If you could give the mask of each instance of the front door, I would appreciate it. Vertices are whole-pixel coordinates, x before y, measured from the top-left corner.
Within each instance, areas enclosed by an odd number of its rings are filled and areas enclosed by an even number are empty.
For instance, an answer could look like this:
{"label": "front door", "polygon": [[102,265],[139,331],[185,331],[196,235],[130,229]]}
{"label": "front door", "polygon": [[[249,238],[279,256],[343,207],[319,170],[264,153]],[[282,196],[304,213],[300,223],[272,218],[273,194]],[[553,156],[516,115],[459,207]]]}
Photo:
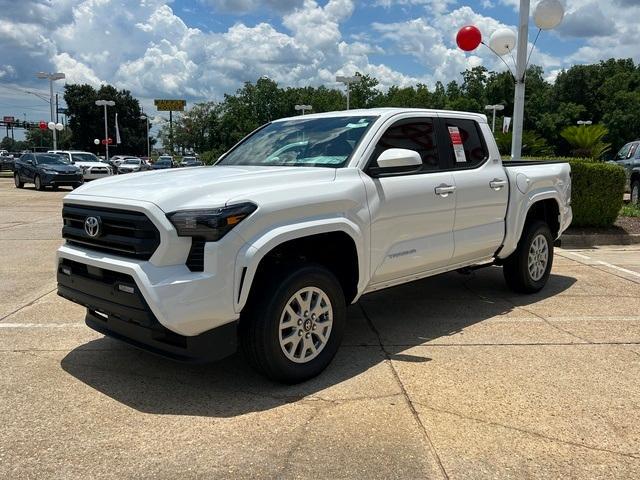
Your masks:
{"label": "front door", "polygon": [[502,244],[505,234],[505,220],[509,194],[508,179],[495,144],[488,145],[484,138],[491,139],[492,135],[487,123],[461,117],[457,118],[455,114],[445,116],[441,114],[441,146],[447,147],[442,156],[446,156],[453,174],[456,191],[456,210],[453,230],[455,248],[452,263],[459,264],[492,256]]}
{"label": "front door", "polygon": [[[372,284],[380,284],[446,266],[450,262],[453,252],[453,224],[456,193],[451,172],[443,172],[436,142],[436,119],[428,116],[411,116],[394,122],[387,126],[377,141],[364,175],[367,188],[371,221],[371,258]],[[409,171],[375,172],[377,157],[384,151],[391,148],[409,149],[419,153],[423,162],[422,166]]]}

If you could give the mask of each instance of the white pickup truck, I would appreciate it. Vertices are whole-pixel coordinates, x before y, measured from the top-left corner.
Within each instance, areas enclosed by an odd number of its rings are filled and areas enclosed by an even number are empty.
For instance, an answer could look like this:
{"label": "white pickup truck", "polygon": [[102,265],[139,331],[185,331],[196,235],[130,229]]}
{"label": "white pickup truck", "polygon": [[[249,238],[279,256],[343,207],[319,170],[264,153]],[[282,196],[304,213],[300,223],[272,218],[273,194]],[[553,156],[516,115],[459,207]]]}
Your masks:
{"label": "white pickup truck", "polygon": [[552,266],[554,243],[572,221],[570,165],[563,163],[511,162],[504,166],[485,116],[460,112],[386,108],[317,114],[274,121],[253,132],[218,160],[215,166],[140,173],[134,176],[117,176],[86,184],[65,197],[63,211],[65,243],[58,250],[58,294],[87,308],[86,323],[95,330],[178,360],[216,360],[241,348],[250,364],[270,377],[283,382],[298,382],[319,374],[332,360],[341,342],[346,320],[346,306],[370,292],[453,270],[502,264],[507,285],[518,292],[537,292],[545,286]]}

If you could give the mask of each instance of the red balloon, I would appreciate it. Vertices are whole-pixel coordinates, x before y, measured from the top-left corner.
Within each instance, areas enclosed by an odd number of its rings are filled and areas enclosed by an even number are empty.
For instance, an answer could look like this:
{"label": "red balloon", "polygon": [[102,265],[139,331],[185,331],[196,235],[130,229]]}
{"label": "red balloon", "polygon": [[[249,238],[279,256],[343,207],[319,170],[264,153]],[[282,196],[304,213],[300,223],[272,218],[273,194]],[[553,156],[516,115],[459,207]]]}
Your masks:
{"label": "red balloon", "polygon": [[482,35],[480,31],[477,27],[473,26],[466,26],[461,28],[456,37],[457,44],[459,48],[465,51],[472,51],[476,49],[480,44],[482,40]]}

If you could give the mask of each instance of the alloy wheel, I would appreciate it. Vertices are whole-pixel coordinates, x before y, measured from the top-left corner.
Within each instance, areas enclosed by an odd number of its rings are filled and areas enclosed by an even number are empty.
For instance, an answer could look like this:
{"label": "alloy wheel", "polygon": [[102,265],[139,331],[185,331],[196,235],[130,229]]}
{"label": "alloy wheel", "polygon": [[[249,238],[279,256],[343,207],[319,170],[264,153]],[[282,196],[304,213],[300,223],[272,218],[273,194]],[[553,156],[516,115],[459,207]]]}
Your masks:
{"label": "alloy wheel", "polygon": [[290,361],[297,363],[307,363],[318,356],[326,346],[331,333],[333,322],[333,308],[327,294],[322,290],[316,287],[306,287],[296,292],[287,302],[280,318],[278,335],[281,350]]}

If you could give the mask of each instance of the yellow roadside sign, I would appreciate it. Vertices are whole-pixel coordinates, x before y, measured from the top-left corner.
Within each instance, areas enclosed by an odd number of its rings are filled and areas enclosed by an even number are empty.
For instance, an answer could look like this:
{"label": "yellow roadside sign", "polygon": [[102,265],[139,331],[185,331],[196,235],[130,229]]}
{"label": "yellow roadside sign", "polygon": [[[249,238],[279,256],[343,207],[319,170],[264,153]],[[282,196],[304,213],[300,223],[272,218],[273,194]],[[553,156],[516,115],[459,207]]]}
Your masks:
{"label": "yellow roadside sign", "polygon": [[186,100],[168,99],[155,99],[154,104],[157,108],[158,111],[184,111],[186,104]]}

